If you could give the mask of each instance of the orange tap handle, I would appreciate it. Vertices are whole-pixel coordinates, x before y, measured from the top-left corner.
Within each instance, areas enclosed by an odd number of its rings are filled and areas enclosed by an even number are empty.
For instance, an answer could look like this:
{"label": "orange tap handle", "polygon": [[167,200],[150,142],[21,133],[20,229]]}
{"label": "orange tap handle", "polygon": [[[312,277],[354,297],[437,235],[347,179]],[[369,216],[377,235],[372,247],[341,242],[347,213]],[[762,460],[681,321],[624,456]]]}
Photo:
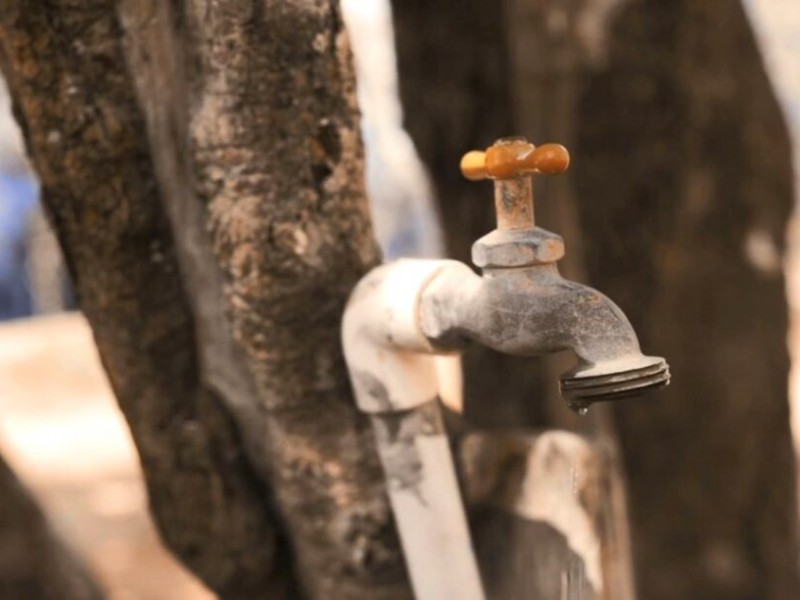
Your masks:
{"label": "orange tap handle", "polygon": [[484,151],[471,151],[464,155],[461,161],[461,171],[466,178],[474,181],[486,179],[509,179],[532,174],[557,174],[563,172],[569,167],[570,157],[566,148],[559,144],[546,144],[537,147],[523,140],[513,139],[508,141],[502,140]]}

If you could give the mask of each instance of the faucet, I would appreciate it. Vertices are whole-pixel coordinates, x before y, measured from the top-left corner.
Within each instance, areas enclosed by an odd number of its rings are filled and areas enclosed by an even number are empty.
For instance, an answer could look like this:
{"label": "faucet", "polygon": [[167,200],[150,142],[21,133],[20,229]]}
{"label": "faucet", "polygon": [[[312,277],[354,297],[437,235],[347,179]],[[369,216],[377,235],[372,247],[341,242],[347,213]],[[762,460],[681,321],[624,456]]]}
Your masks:
{"label": "faucet", "polygon": [[624,314],[609,298],[589,287],[560,277],[556,262],[566,254],[562,237],[535,226],[531,174],[559,174],[569,167],[568,151],[559,144],[548,144],[537,147],[521,138],[504,138],[483,152],[476,151],[465,154],[461,164],[462,173],[470,180],[494,179],[497,229],[475,242],[472,249],[472,262],[484,272],[481,278],[465,268],[447,270],[423,291],[420,312],[422,329],[433,345],[443,349],[460,350],[471,340],[508,354],[531,356],[571,349],[579,359],[576,366],[561,377],[561,392],[571,409],[584,413],[592,402],[624,398],[669,384],[669,367],[663,358],[642,355],[634,329]]}
{"label": "faucet", "polygon": [[668,384],[670,376],[665,359],[641,354],[637,337],[625,315],[611,300],[592,288],[561,278],[556,263],[565,253],[562,237],[535,226],[532,175],[561,173],[569,167],[569,154],[561,144],[547,144],[536,147],[519,137],[501,139],[485,151],[468,152],[461,161],[461,171],[469,180],[493,179],[497,228],[473,244],[472,259],[483,275],[478,275],[463,263],[451,260],[401,259],[375,268],[360,281],[351,295],[343,317],[341,340],[357,404],[372,420],[378,453],[386,475],[388,491],[416,600],[484,600],[484,593],[437,397],[439,386],[433,355],[460,352],[473,341],[505,353],[529,356],[572,349],[577,357],[576,366],[561,376],[561,391],[570,408],[584,414],[592,402],[628,397]]}

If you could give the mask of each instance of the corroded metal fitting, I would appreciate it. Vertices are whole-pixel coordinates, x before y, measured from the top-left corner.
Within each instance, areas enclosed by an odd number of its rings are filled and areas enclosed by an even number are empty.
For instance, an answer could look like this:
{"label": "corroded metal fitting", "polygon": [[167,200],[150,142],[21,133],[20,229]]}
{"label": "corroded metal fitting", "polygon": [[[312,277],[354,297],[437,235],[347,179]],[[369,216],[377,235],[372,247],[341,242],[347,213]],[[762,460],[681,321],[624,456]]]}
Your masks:
{"label": "corroded metal fitting", "polygon": [[532,174],[557,174],[567,170],[570,161],[568,150],[559,144],[547,144],[537,147],[520,137],[501,139],[485,151],[473,151],[466,154],[461,160],[461,169],[464,176],[473,181],[488,179],[494,180],[497,229],[477,241],[472,248],[473,263],[480,268],[509,268],[551,263],[565,256],[562,237],[535,226],[534,200],[532,186]]}
{"label": "corroded metal fitting", "polygon": [[563,240],[559,235],[537,227],[533,227],[529,229],[517,230],[495,230],[475,242],[472,248],[472,261],[478,268],[512,268],[552,263],[561,259],[565,253],[565,248]]}

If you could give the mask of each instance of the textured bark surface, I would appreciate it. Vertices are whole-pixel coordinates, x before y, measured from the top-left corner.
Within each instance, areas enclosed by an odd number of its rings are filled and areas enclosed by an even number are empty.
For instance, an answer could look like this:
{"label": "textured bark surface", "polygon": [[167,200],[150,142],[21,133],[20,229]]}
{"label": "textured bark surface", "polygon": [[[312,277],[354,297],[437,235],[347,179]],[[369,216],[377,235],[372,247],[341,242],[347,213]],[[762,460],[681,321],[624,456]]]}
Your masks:
{"label": "textured bark surface", "polygon": [[[454,168],[461,153],[506,132],[498,114],[536,141],[552,136],[562,122],[573,145],[573,195],[579,208],[581,244],[590,282],[615,300],[631,318],[646,350],[666,356],[673,368],[674,384],[656,397],[621,403],[616,409],[629,479],[640,597],[652,600],[687,598],[789,598],[797,594],[797,540],[794,463],[788,422],[786,333],[787,309],[781,272],[784,230],[792,202],[787,134],[739,2],[536,2],[503,3],[514,28],[493,27],[495,15],[445,0],[434,3],[395,2],[402,88],[408,126],[436,180],[448,230],[484,231],[493,227],[489,215],[466,214],[460,205],[471,202],[471,183],[458,181]],[[553,411],[507,411],[500,402],[533,403],[542,388],[533,371],[523,372],[520,364],[499,370],[485,366],[467,370],[467,402],[485,406],[472,412],[481,423],[502,424],[513,418],[546,425],[559,422]],[[513,81],[499,81],[496,75],[512,71],[504,65],[486,66],[485,57],[503,57],[502,51],[513,57]],[[541,223],[566,235],[570,254],[576,246],[565,230],[540,209]],[[471,39],[482,39],[484,60],[477,60],[468,47]],[[526,25],[511,10],[527,3],[532,20]],[[511,116],[522,93],[532,115]],[[451,238],[451,249],[462,258],[468,243]],[[438,122],[460,132],[433,137]],[[496,128],[484,138],[476,117]],[[492,114],[476,108],[494,102]],[[446,64],[436,62],[437,53],[450,57]],[[422,61],[416,48],[425,48],[427,60]]]}
{"label": "textured bark surface", "polygon": [[387,598],[407,595],[407,583],[368,423],[354,408],[340,348],[339,324],[346,297],[358,278],[379,259],[371,234],[362,173],[362,159],[349,50],[336,2],[322,1],[304,3],[221,1],[186,3],[180,19],[186,29],[190,86],[188,153],[194,172],[196,193],[205,204],[213,249],[226,281],[226,299],[235,339],[243,347],[271,442],[271,477],[290,531],[304,578],[318,598]]}
{"label": "textured bark surface", "polygon": [[[289,564],[296,555],[303,586],[313,598],[406,598],[408,588],[368,426],[353,407],[339,347],[338,325],[343,303],[354,281],[378,258],[367,220],[348,51],[335,3],[320,2],[281,8],[253,2],[146,3],[121,2],[118,22],[114,2],[26,4],[11,2],[0,11],[2,59],[48,208],[105,365],[139,447],[155,516],[166,542],[211,587],[227,598],[297,596]],[[232,337],[241,345],[247,366],[242,370]],[[233,327],[226,331],[223,294]],[[279,490],[274,504],[269,489]]]}
{"label": "textured bark surface", "polygon": [[150,127],[151,144],[157,164],[197,322],[206,375],[236,419],[245,439],[249,458],[259,472],[272,481],[298,557],[303,578],[316,597],[402,597],[409,592],[383,488],[383,477],[373,451],[371,429],[353,408],[339,347],[339,321],[345,298],[361,274],[378,259],[368,224],[349,53],[335,3],[313,3],[289,10],[247,2],[186,3],[172,6],[150,0],[125,0],[122,12],[129,58]]}
{"label": "textured bark surface", "polygon": [[100,600],[104,595],[78,560],[54,535],[45,517],[6,463],[0,457],[0,598],[23,598],[31,600]]}
{"label": "textured bark surface", "polygon": [[137,443],[149,491],[152,510],[166,543],[209,585],[225,597],[284,596],[291,577],[280,569],[281,545],[264,498],[266,493],[243,456],[237,434],[217,395],[203,384],[198,366],[193,320],[181,281],[168,221],[159,200],[142,119],[125,66],[113,2],[97,1],[76,5],[68,2],[6,2],[0,10],[0,56],[31,157],[43,185],[43,199],[60,241],[83,310],[90,321],[103,363]]}

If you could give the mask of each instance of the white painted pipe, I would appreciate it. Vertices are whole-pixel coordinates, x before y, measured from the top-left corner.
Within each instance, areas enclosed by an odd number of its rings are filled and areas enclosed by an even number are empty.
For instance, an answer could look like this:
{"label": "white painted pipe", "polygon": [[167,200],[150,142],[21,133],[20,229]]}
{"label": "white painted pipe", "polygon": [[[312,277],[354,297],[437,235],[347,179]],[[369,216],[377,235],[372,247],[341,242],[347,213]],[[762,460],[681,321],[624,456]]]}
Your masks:
{"label": "white painted pipe", "polygon": [[357,402],[361,410],[370,414],[375,429],[378,449],[387,478],[389,494],[416,600],[484,600],[484,594],[455,473],[453,462],[437,399],[438,383],[433,348],[420,327],[420,298],[427,285],[444,269],[467,267],[454,261],[402,259],[377,268],[365,277],[354,290],[344,314],[342,335],[345,355]]}

